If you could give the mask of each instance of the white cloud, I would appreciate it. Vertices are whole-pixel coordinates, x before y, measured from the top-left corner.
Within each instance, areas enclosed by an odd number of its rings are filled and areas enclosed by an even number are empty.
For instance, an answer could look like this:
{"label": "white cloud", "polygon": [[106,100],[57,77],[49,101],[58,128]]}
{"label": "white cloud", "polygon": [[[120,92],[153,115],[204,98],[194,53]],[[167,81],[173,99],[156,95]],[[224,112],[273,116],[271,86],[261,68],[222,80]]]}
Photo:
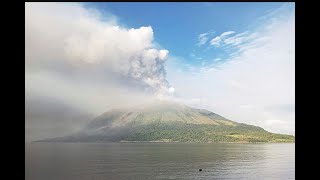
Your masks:
{"label": "white cloud", "polygon": [[221,39],[221,38],[222,37],[218,36],[214,38],[210,41],[211,45],[218,46],[219,46]]}
{"label": "white cloud", "polygon": [[197,45],[199,46],[203,45],[207,42],[208,38],[209,37],[202,37],[198,39],[200,40],[199,41]]}
{"label": "white cloud", "polygon": [[208,31],[210,32],[203,33],[198,35],[198,43],[195,45],[200,46],[206,44],[207,40],[208,42],[209,37],[207,37],[211,34],[216,33],[213,31]]}
{"label": "white cloud", "polygon": [[[215,67],[208,66],[208,67],[195,68],[176,73],[174,63],[169,61],[168,76],[171,83],[176,89],[176,94],[187,103],[191,99],[199,99],[199,101],[193,101],[188,105],[205,108],[235,121],[256,125],[260,126],[271,132],[291,134],[295,134],[295,123],[294,108],[279,108],[283,106],[294,107],[295,101],[295,20],[293,15],[280,19],[274,19],[271,25],[267,23],[264,29],[262,26],[257,32],[237,34],[233,39],[226,40],[232,43],[237,44],[235,48],[236,54],[223,64],[215,64]],[[246,43],[237,43],[241,40],[234,40],[240,37],[246,37]],[[220,36],[215,38],[214,42],[221,42]]]}
{"label": "white cloud", "polygon": [[224,42],[225,44],[238,45],[242,43],[244,39],[242,38],[244,37],[231,37],[224,40]]}
{"label": "white cloud", "polygon": [[[258,41],[263,41],[267,39],[267,37],[265,37],[259,33],[258,32],[254,32],[250,33],[251,32],[247,31],[237,34],[236,35],[234,31],[230,31],[223,33],[219,36],[217,36],[211,40],[211,45],[216,46],[214,47],[219,47],[230,50],[231,47],[234,52],[230,54],[233,55],[231,54],[236,54],[242,51],[247,48],[251,48],[253,46],[257,46],[255,45],[259,43],[261,44],[262,43]],[[232,36],[228,36],[232,34],[235,34]]]}
{"label": "white cloud", "polygon": [[221,60],[221,58],[215,58],[214,61],[216,62]]}
{"label": "white cloud", "polygon": [[228,32],[224,32],[219,36],[217,36],[210,41],[210,44],[215,46],[218,47],[220,46],[220,42],[227,36],[236,33],[233,31],[226,31]]}
{"label": "white cloud", "polygon": [[198,37],[200,38],[204,37],[208,35],[208,33],[201,33],[201,35],[200,33]]}
{"label": "white cloud", "polygon": [[236,32],[232,31],[228,31],[223,33],[220,35],[221,38],[227,36],[231,34],[234,34]]}

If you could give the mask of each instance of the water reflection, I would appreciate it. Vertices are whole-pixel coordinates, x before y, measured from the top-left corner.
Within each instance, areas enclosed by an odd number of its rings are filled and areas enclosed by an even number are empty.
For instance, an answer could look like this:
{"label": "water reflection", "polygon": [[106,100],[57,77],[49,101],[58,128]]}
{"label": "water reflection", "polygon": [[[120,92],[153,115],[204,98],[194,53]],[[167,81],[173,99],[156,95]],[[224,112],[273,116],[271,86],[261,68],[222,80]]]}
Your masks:
{"label": "water reflection", "polygon": [[[62,144],[54,143],[50,144],[42,143],[26,144],[26,180],[49,179],[89,180],[96,179],[294,179],[294,144],[213,144],[147,143],[109,143],[105,144],[83,143],[68,143]],[[200,167],[203,171],[199,172]]]}

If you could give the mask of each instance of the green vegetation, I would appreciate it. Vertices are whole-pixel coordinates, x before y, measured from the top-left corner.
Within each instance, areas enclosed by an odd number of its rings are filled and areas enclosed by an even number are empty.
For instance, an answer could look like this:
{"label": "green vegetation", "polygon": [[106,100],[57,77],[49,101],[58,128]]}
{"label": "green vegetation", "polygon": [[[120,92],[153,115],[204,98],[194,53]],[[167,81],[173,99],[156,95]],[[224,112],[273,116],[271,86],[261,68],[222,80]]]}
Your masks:
{"label": "green vegetation", "polygon": [[121,140],[128,141],[163,141],[164,139],[167,141],[190,142],[253,142],[294,142],[294,136],[277,134],[270,133],[258,127],[243,124],[239,124],[235,126],[219,125],[193,124],[188,124],[176,122],[177,123],[165,123],[167,124],[157,123],[151,124],[137,127],[129,132],[126,136],[121,137]]}

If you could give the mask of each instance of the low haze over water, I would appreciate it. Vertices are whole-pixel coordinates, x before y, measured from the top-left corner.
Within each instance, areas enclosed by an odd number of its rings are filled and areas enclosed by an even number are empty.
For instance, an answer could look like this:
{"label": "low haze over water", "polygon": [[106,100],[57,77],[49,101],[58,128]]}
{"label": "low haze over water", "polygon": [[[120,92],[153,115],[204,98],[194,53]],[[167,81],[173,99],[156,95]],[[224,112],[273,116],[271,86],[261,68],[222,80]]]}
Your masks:
{"label": "low haze over water", "polygon": [[[188,179],[192,180],[199,179],[295,179],[295,143],[287,143],[279,144],[275,143],[241,144],[235,143],[231,144],[225,143],[199,144],[201,143],[30,143],[25,145],[25,180],[70,180],[135,179]],[[201,173],[198,169],[202,169]]]}

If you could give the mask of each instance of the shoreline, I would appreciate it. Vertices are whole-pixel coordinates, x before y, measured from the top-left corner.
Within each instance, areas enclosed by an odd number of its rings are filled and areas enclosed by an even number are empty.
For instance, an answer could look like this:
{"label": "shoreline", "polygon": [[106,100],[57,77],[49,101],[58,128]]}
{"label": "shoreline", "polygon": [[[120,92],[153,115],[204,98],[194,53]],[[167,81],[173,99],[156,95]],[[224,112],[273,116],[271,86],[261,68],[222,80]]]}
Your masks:
{"label": "shoreline", "polygon": [[100,144],[107,143],[147,143],[155,143],[172,144],[283,144],[294,143],[295,145],[295,141],[293,142],[244,142],[246,141],[240,142],[188,142],[170,141],[126,141],[110,142],[104,141],[86,142],[79,142],[81,141],[75,142],[77,141],[71,142],[52,142],[46,141],[48,142],[42,141],[34,141],[32,142],[25,142],[25,144],[42,143],[102,143]]}
{"label": "shoreline", "polygon": [[173,141],[169,142],[163,141],[120,141],[115,143],[173,143],[190,144],[192,143],[197,144],[212,144],[216,143],[229,144],[265,144],[269,143],[267,144],[276,143],[296,143],[294,142],[244,142],[246,141],[240,142],[185,142]]}

